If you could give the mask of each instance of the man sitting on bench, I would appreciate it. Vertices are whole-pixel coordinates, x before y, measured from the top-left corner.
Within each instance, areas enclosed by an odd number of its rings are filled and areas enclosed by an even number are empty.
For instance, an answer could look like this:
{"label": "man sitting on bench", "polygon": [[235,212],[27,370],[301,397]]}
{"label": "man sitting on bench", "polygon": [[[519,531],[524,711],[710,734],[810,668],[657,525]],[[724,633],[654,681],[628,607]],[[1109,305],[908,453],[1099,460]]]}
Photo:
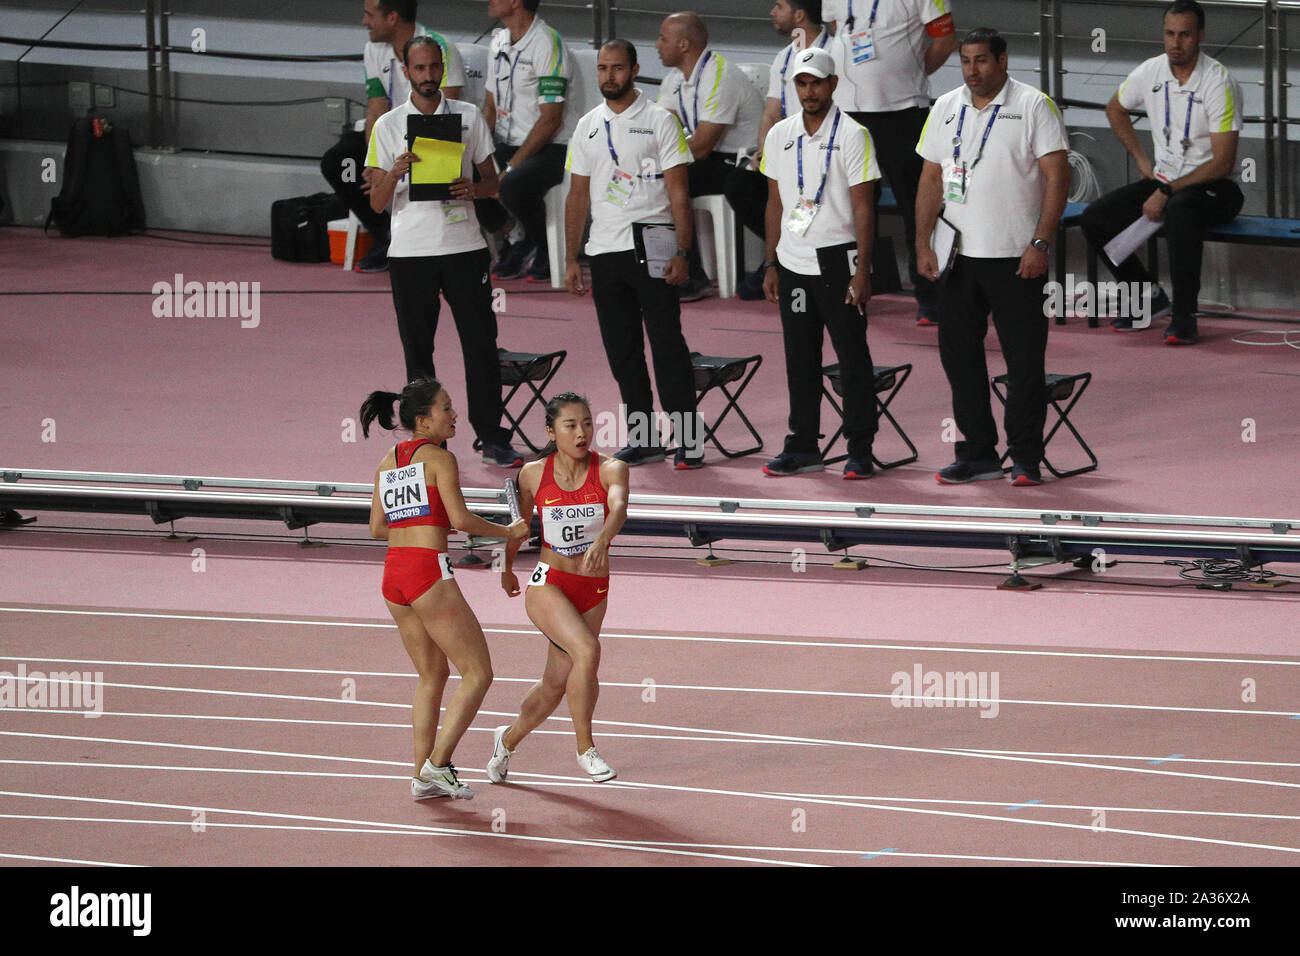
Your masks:
{"label": "man sitting on bench", "polygon": [[[1164,339],[1170,345],[1194,344],[1198,339],[1196,318],[1205,230],[1233,219],[1244,205],[1240,188],[1228,178],[1235,168],[1242,104],[1240,87],[1219,62],[1199,52],[1205,36],[1203,8],[1194,0],[1174,0],[1164,14],[1164,55],[1149,59],[1132,71],[1106,108],[1113,131],[1135,161],[1142,179],[1099,198],[1085,210],[1080,223],[1089,242],[1098,250],[1142,215],[1154,222],[1164,221],[1173,291],[1172,303],[1162,289],[1153,289],[1148,313],[1154,318],[1173,314]],[[1118,280],[1149,288],[1150,272],[1132,255],[1117,265],[1107,262]],[[1144,108],[1151,122],[1155,155],[1152,161],[1140,144],[1127,111]],[[1133,331],[1133,315],[1116,317],[1110,325],[1118,331]]]}

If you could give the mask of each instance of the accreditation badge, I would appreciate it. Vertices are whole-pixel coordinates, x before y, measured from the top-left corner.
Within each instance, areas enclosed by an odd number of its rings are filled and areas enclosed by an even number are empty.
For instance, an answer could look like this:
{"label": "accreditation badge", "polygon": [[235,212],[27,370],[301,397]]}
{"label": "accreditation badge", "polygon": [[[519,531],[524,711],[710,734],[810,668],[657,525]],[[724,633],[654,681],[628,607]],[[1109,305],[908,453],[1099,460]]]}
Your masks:
{"label": "accreditation badge", "polygon": [[970,171],[963,163],[953,165],[945,181],[944,198],[946,202],[951,202],[960,204],[964,203],[969,189]]}
{"label": "accreditation badge", "polygon": [[469,217],[469,212],[468,205],[464,203],[443,203],[443,209],[444,221],[448,224],[454,224],[467,221]]}
{"label": "accreditation badge", "polygon": [[801,237],[805,235],[817,213],[819,206],[812,201],[800,198],[790,210],[785,223],[786,227],[793,235]]}
{"label": "accreditation badge", "polygon": [[607,184],[603,200],[612,204],[619,208],[625,208],[630,202],[635,184],[635,176],[615,167],[610,180]]}
{"label": "accreditation badge", "polygon": [[872,28],[868,27],[850,34],[852,56],[854,64],[870,61],[876,58]]}
{"label": "accreditation badge", "polygon": [[1176,156],[1170,152],[1159,155],[1153,174],[1156,179],[1165,183],[1169,183],[1180,177],[1182,162],[1180,157]]}

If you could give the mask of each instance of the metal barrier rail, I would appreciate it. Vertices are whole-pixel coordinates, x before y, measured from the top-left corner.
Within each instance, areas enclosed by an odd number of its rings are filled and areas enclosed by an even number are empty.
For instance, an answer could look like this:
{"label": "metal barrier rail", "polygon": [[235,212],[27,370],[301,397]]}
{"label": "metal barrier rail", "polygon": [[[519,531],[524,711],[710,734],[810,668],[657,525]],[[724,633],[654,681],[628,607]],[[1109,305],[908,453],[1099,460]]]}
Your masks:
{"label": "metal barrier rail", "polygon": [[[1037,558],[1060,561],[1084,558],[1099,547],[1109,553],[1240,559],[1249,564],[1300,559],[1300,519],[1232,518],[1227,517],[1059,512],[1024,509],[977,509],[860,503],[633,495],[630,500],[625,534],[666,538],[685,538],[698,547],[724,540],[820,542],[832,552],[869,544],[1009,551],[1016,563]],[[362,484],[195,478],[3,469],[4,483],[0,485],[0,511],[21,509],[148,516],[157,524],[196,517],[280,521],[292,530],[319,524],[368,524],[373,485]],[[466,502],[475,513],[502,517],[509,512],[498,489],[465,489]],[[52,477],[61,483],[26,483],[24,479]],[[248,490],[224,491],[202,489],[223,484]],[[145,484],[182,487],[138,487]],[[104,479],[108,484],[83,484]]]}

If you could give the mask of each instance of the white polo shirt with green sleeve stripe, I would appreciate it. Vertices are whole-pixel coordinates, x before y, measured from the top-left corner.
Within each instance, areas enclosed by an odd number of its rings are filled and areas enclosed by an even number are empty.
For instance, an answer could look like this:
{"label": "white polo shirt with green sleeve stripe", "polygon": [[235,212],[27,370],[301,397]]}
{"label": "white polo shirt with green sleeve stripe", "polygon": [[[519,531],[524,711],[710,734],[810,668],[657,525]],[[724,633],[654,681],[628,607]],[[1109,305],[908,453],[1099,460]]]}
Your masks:
{"label": "white polo shirt with green sleeve stripe", "polygon": [[[495,136],[498,142],[513,146],[521,146],[540,117],[540,104],[565,103],[573,73],[570,54],[558,33],[536,16],[529,28],[517,43],[511,43],[509,28],[500,28],[493,35],[489,50],[486,90],[493,95],[496,112]],[[565,110],[564,122],[550,142],[563,144],[568,142],[574,127],[574,118]]]}
{"label": "white polo shirt with green sleeve stripe", "polygon": [[[1182,86],[1175,77],[1164,54],[1148,59],[1131,72],[1117,92],[1120,105],[1129,110],[1145,110],[1152,127],[1154,148],[1153,166],[1157,166],[1167,157],[1180,164],[1179,177],[1213,159],[1210,136],[1215,133],[1238,132],[1242,129],[1242,100],[1240,87],[1222,64],[1200,52],[1194,69],[1186,84]],[[1182,143],[1189,118],[1190,108],[1190,145],[1184,150]],[[1166,123],[1165,89],[1169,91],[1169,115]],[[1165,134],[1166,124],[1170,128],[1167,140]]]}
{"label": "white polo shirt with green sleeve stripe", "polygon": [[[390,43],[383,42],[368,42],[364,49],[364,64],[367,99],[385,97],[390,107],[406,103],[410,96],[410,84],[404,73],[401,59]],[[466,83],[464,64],[456,45],[423,25],[416,24],[415,35],[427,35],[435,40],[442,52],[444,67],[442,88],[455,87],[463,88]]]}
{"label": "white polo shirt with green sleeve stripe", "polygon": [[961,233],[959,254],[974,258],[1019,258],[1030,243],[1039,219],[1047,182],[1038,161],[1051,153],[1068,150],[1067,132],[1055,103],[1038,89],[1008,76],[1002,89],[981,111],[974,108],[971,91],[966,84],[940,97],[931,109],[916,149],[923,158],[940,166],[945,185],[954,166],[955,139],[960,138],[960,160],[969,170],[965,202],[947,202],[942,215]]}
{"label": "white polo shirt with green sleeve stripe", "polygon": [[[849,188],[881,178],[870,132],[837,107],[833,106],[814,136],[807,136],[803,110],[773,125],[766,138],[760,172],[777,182],[782,208],[782,227],[777,249],[777,259],[786,270],[803,275],[821,275],[816,250],[857,240]],[[825,175],[826,179],[818,209],[804,236],[795,235],[787,226],[790,211],[801,198],[814,201]],[[802,157],[804,186],[799,190],[798,166],[800,153]],[[827,166],[828,147],[831,162]]]}
{"label": "white polo shirt with green sleeve stripe", "polygon": [[707,47],[701,54],[689,77],[676,67],[670,69],[662,80],[658,104],[677,115],[688,136],[693,136],[701,121],[727,126],[713,151],[734,154],[740,151],[752,149],[756,142],[764,103],[756,87],[736,65]]}

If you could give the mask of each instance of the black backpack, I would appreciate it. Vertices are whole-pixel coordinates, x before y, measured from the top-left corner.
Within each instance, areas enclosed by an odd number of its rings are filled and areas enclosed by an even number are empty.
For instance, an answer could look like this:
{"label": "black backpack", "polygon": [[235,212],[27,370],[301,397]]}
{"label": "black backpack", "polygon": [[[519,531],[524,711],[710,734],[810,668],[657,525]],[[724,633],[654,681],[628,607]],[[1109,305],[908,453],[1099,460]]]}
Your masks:
{"label": "black backpack", "polygon": [[274,258],[294,262],[323,262],[331,260],[327,225],[330,221],[346,217],[349,213],[346,204],[333,193],[322,192],[308,196],[273,201],[271,212],[271,250]]}
{"label": "black backpack", "polygon": [[63,185],[59,195],[52,200],[45,228],[52,222],[63,235],[72,237],[86,235],[119,235],[143,231],[145,227],[144,209],[130,135],[124,127],[116,127],[104,120],[84,118],[75,121],[70,131],[63,167]]}

